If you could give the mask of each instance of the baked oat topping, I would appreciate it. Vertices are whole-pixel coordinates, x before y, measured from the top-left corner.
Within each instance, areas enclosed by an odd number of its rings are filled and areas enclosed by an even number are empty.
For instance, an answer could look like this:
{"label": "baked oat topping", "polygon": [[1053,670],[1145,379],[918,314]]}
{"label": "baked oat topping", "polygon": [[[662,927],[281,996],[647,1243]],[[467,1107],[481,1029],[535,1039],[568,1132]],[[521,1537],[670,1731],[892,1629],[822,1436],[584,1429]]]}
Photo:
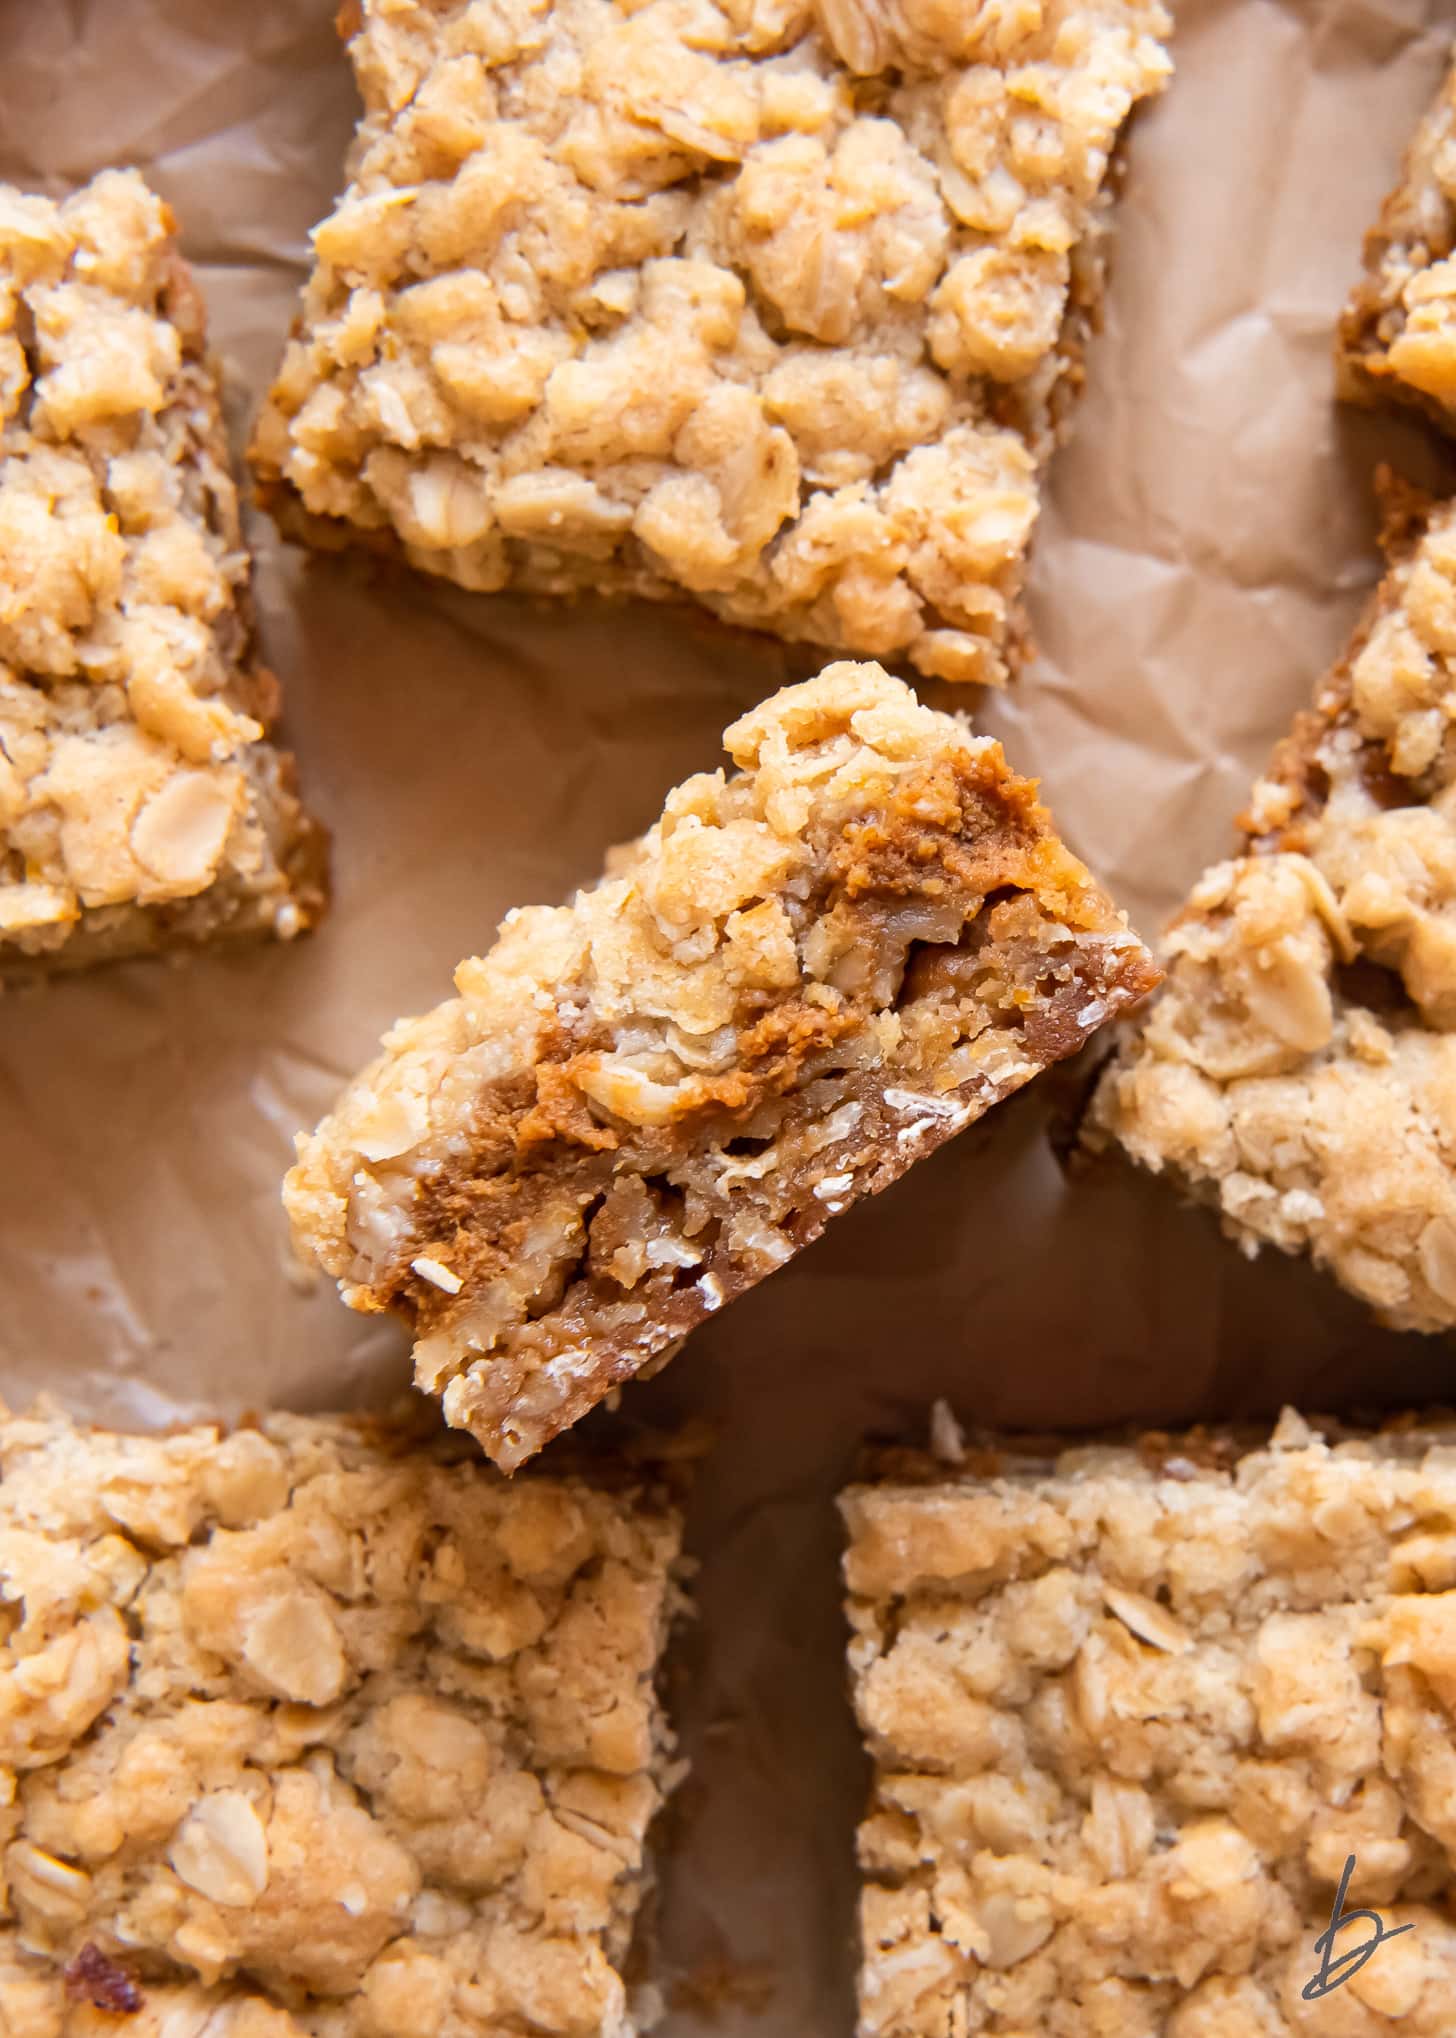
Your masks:
{"label": "baked oat topping", "polygon": [[1353,645],[1254,791],[1245,826],[1247,852],[1206,872],[1167,934],[1168,981],[1140,1033],[1110,1070],[1095,1100],[1088,1135],[1095,1146],[1114,1136],[1139,1161],[1217,1206],[1226,1230],[1251,1252],[1264,1243],[1309,1252],[1393,1326],[1430,1331],[1456,1325],[1456,673],[1456,509],[1439,509],[1425,525],[1398,508],[1389,538],[1393,562]]}
{"label": "baked oat topping", "polygon": [[1352,293],[1340,323],[1336,351],[1341,394],[1358,401],[1394,400],[1418,406],[1450,430],[1456,423],[1456,71],[1451,70],[1417,131],[1397,184],[1385,201],[1378,223],[1366,238],[1363,276]]}
{"label": "baked oat topping", "polygon": [[1016,630],[1022,564],[1037,510],[1036,474],[1080,375],[1081,334],[1099,295],[1111,155],[1128,113],[1166,81],[1168,17],[1157,0],[1021,0],[965,9],[836,0],[364,0],[347,23],[364,110],[344,199],[314,234],[316,269],[254,446],[261,488],[287,528],[321,541],[389,538],[413,564],[469,587],[691,595],[729,619],[963,680],[1002,681]]}
{"label": "baked oat topping", "polygon": [[209,1428],[144,1439],[78,1430],[53,1414],[7,1419],[0,1410],[0,2023],[6,2038],[91,2038],[113,2019],[133,2038],[513,2038],[629,2038],[636,2027],[621,1972],[648,1877],[644,1836],[676,1770],[652,1683],[677,1591],[678,1518],[648,1486],[532,1478],[513,1488],[462,1451],[409,1443],[378,1426],[280,1417],[225,1436]]}
{"label": "baked oat topping", "polygon": [[314,1135],[302,1137],[284,1196],[298,1236],[356,1309],[397,1308],[414,1328],[416,1380],[505,1467],[516,1464],[644,1366],[664,1361],[693,1327],[812,1241],[836,1213],[881,1187],[1144,995],[1157,975],[1128,924],[1059,840],[1031,785],[960,719],[931,711],[876,665],[837,664],[746,714],[724,737],[737,774],[698,774],[669,794],[662,819],[567,906],[513,911],[491,950],[457,969],[457,996],[423,1017],[402,1021]]}
{"label": "baked oat topping", "polygon": [[296,935],[322,908],[323,839],[294,796],[291,762],[262,740],[276,709],[276,682],[253,664],[248,576],[214,372],[205,359],[204,309],[177,250],[169,211],[135,172],[108,171],[61,203],[0,186],[0,966],[72,963],[221,934]]}
{"label": "baked oat topping", "polygon": [[[856,1486],[843,1499],[854,1704],[876,1769],[871,1804],[861,1829],[861,2038],[1293,2038],[1293,2034],[1446,2038],[1456,2018],[1456,1826],[1450,1813],[1456,1557],[1456,1431],[1327,1442],[1288,1413],[1267,1447],[1173,1476],[1136,1448],[1090,1446],[982,1479],[939,1470],[924,1483]],[[1374,1907],[1395,1936],[1327,1998],[1304,2001],[1343,1867],[1356,1856],[1346,1908]]]}

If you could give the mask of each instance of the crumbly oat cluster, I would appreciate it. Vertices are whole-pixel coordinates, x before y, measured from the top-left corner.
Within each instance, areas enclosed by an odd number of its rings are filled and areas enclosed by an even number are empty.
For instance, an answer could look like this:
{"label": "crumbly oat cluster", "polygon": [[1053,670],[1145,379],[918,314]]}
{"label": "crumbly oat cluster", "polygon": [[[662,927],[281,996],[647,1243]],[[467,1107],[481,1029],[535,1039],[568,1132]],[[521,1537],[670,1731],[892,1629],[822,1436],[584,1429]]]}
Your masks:
{"label": "crumbly oat cluster", "polygon": [[1091,1143],[1114,1136],[1145,1166],[1171,1174],[1220,1211],[1226,1230],[1252,1252],[1264,1243],[1309,1252],[1393,1326],[1430,1331],[1456,1325],[1456,509],[1392,533],[1393,563],[1350,650],[1253,793],[1245,855],[1213,867],[1200,881],[1167,935],[1168,981],[1141,1031],[1105,1078],[1092,1109]]}
{"label": "crumbly oat cluster", "polygon": [[314,236],[317,267],[254,447],[262,490],[288,527],[318,539],[389,534],[414,564],[469,587],[691,594],[727,618],[963,680],[1004,679],[1024,556],[1037,509],[1035,473],[1080,373],[1080,332],[1099,296],[1111,150],[1131,109],[1165,82],[1167,16],[1157,0],[905,0],[367,0],[344,10],[365,111],[344,200]]}
{"label": "crumbly oat cluster", "polygon": [[357,1424],[272,1417],[259,1429],[135,1438],[80,1431],[53,1415],[8,1420],[0,1410],[0,2031],[8,2038],[198,2038],[505,2038],[528,2030],[558,2038],[628,2038],[635,2027],[620,1971],[645,1883],[644,1834],[673,1774],[652,1680],[675,1595],[678,1520],[648,1493],[556,1478],[509,1487],[480,1463]]}
{"label": "crumbly oat cluster", "polygon": [[175,246],[170,213],[134,172],[106,172],[61,204],[0,186],[0,965],[69,964],[223,934],[297,934],[322,908],[323,839],[298,807],[290,761],[261,740],[276,708],[276,684],[251,661],[248,576],[214,375],[204,357],[204,310]]}
{"label": "crumbly oat cluster", "polygon": [[455,999],[397,1026],[313,1137],[302,1137],[284,1195],[299,1238],[360,1310],[399,1309],[415,1329],[416,1380],[505,1467],[518,1463],[626,1379],[669,1358],[690,1329],[815,1239],[833,1215],[882,1186],[1146,993],[1158,975],[1126,921],[1057,838],[1031,784],[1012,775],[996,743],[925,707],[877,666],[841,664],[761,705],[725,733],[738,775],[699,774],[669,794],[662,820],[566,907],[512,912],[489,953],[459,966]]}
{"label": "crumbly oat cluster", "polygon": [[1456,428],[1456,71],[1454,67],[1417,131],[1397,185],[1386,199],[1378,224],[1366,238],[1364,274],[1351,295],[1339,327],[1336,356],[1342,395],[1361,401],[1391,399],[1416,405],[1450,429]]}
{"label": "crumbly oat cluster", "polygon": [[[1446,2038],[1456,2023],[1456,1818],[1453,1814],[1453,1709],[1456,1703],[1456,1450],[1450,1434],[1325,1443],[1288,1414],[1268,1447],[1239,1458],[1143,1449],[1080,1448],[1041,1469],[854,1488],[843,1499],[856,1708],[876,1765],[873,1799],[863,1827],[861,2038],[1296,2038],[1369,2038],[1398,2029],[1410,2038]],[[1303,2001],[1348,1855],[1358,1860],[1345,1908],[1377,1907],[1387,1927],[1411,1924],[1326,1998]],[[1336,1942],[1342,1956],[1370,1935],[1354,1924]]]}

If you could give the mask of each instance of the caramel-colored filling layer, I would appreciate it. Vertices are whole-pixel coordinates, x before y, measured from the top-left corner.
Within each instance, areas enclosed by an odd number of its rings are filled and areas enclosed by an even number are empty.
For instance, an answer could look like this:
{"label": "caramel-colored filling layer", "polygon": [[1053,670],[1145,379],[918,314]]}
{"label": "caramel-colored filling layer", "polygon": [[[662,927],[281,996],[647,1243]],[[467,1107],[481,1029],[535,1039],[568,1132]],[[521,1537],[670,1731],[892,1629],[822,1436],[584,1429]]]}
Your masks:
{"label": "caramel-colored filling layer", "polygon": [[[1151,988],[1153,969],[1129,939],[1067,930],[1030,894],[1010,889],[968,916],[959,941],[903,943],[890,1005],[837,1016],[791,1002],[768,1011],[753,1030],[758,1046],[687,1121],[631,1129],[593,1116],[568,1080],[572,1060],[587,1044],[563,1040],[562,1056],[482,1097],[469,1164],[421,1181],[417,1228],[371,1296],[376,1307],[399,1307],[416,1330],[418,1383],[443,1395],[448,1416],[477,1432],[502,1464],[515,1464],[622,1382],[670,1354],[694,1327],[818,1237],[831,1216],[882,1188],[1047,1065],[1075,1051],[1107,1017]],[[885,943],[892,919],[882,900],[864,910],[867,946]],[[447,1294],[428,1275],[445,1264],[462,1288]],[[883,1021],[898,1020],[899,1050],[882,1053]]]}

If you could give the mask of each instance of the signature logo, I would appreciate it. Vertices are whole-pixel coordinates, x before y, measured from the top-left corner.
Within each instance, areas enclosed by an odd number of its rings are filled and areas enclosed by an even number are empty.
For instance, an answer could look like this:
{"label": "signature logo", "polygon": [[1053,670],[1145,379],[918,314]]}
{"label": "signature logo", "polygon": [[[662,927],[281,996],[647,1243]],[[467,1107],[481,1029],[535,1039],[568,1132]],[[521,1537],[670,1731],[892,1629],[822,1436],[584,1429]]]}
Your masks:
{"label": "signature logo", "polygon": [[[1362,1968],[1384,1942],[1415,1928],[1410,1924],[1392,1928],[1385,1926],[1377,1912],[1369,1909],[1344,1910],[1345,1899],[1357,1858],[1352,1854],[1346,1860],[1335,1898],[1329,1927],[1315,1942],[1315,1952],[1320,1955],[1320,1967],[1300,1992],[1304,2001],[1318,2000],[1343,1984]],[[1336,1955],[1335,1942],[1338,1934],[1347,1927],[1363,1922],[1374,1928],[1368,1938]]]}

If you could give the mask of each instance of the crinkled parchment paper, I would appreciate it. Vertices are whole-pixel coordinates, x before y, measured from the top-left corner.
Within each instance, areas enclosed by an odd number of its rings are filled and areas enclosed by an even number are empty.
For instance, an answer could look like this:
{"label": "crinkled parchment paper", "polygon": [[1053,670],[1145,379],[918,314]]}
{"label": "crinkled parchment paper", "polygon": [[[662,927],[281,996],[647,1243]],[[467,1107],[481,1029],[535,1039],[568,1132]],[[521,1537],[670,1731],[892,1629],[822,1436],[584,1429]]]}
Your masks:
{"label": "crinkled parchment paper", "polygon": [[[719,729],[793,671],[785,653],[675,612],[541,610],[285,553],[260,528],[262,626],[311,798],[337,833],[337,908],[318,938],[290,950],[127,968],[0,1001],[0,1390],[14,1404],[48,1388],[81,1412],[137,1423],[272,1403],[312,1408],[392,1395],[401,1378],[403,1340],[290,1273],[277,1190],[295,1128],[313,1122],[393,1017],[431,1005],[511,903],[557,899],[654,814],[669,783],[716,760]],[[843,1695],[834,1496],[865,1430],[918,1424],[937,1393],[984,1422],[1057,1426],[1263,1412],[1290,1395],[1318,1408],[1434,1396],[1453,1378],[1450,1347],[1374,1333],[1358,1309],[1301,1264],[1242,1261],[1206,1218],[1117,1167],[1067,1183],[1044,1137],[1064,1087],[1053,1080],[950,1146],[713,1324],[639,1401],[656,1416],[706,1415],[720,1432],[694,1503],[701,1611],[679,1711],[693,1764],[667,1869],[663,1925],[672,2036],[840,2038],[850,2025],[854,1823],[865,1781]],[[1267,749],[1339,645],[1375,568],[1370,472],[1378,456],[1430,466],[1419,436],[1332,410],[1328,340],[1358,246],[1442,64],[1445,38],[1428,0],[1191,0],[1180,8],[1177,81],[1134,135],[1111,298],[1074,444],[1060,459],[1038,547],[1032,608],[1042,655],[1014,695],[985,702],[982,720],[1043,783],[1064,829],[1150,933],[1215,854]],[[174,204],[208,296],[242,421],[275,364],[313,224],[338,184],[354,98],[323,0],[0,0],[0,175],[57,190],[115,160],[138,163]]]}

